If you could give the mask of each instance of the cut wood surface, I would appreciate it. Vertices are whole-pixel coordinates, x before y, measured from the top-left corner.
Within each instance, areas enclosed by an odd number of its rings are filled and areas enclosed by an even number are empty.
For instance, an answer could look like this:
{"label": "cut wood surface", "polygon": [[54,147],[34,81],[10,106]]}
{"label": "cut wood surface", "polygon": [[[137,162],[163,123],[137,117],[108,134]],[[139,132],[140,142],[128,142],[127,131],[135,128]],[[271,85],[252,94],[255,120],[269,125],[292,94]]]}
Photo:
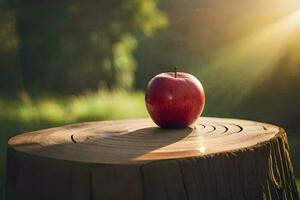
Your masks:
{"label": "cut wood surface", "polygon": [[134,199],[149,199],[153,200],[168,199],[188,200],[199,199],[299,199],[291,163],[286,135],[283,129],[269,124],[242,120],[214,118],[200,118],[194,125],[184,129],[160,129],[149,119],[140,119],[113,121],[105,121],[84,123],[43,130],[19,135],[9,139],[7,159],[7,199]]}

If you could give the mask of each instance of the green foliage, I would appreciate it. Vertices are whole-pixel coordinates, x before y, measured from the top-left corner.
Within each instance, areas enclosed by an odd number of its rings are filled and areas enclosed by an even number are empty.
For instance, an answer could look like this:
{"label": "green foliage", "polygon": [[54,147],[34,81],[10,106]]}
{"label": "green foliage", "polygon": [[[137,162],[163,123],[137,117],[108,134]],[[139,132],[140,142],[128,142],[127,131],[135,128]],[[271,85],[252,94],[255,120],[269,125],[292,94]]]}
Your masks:
{"label": "green foliage", "polygon": [[30,127],[23,127],[20,129],[31,129],[31,125],[33,124],[33,129],[39,128],[43,128],[44,124],[39,122],[46,122],[46,125],[56,125],[69,123],[73,123],[81,121],[96,120],[140,117],[147,116],[143,100],[144,98],[143,93],[138,92],[132,93],[125,92],[125,90],[115,90],[109,92],[105,90],[100,90],[97,92],[86,92],[83,94],[75,96],[67,96],[63,97],[57,96],[39,96],[38,98],[34,98],[25,93],[21,94],[18,100],[5,98],[0,98],[0,107],[2,108],[2,112],[0,112],[0,119],[7,121],[19,122],[20,125],[28,126]]}
{"label": "green foliage", "polygon": [[135,18],[134,16],[136,26],[141,28],[143,33],[148,36],[151,36],[157,28],[158,29],[164,27],[167,23],[167,19],[165,15],[158,9],[157,5],[156,0],[134,0],[136,1],[131,1],[138,6],[137,12],[135,12]]}
{"label": "green foliage", "polygon": [[119,0],[103,1],[91,0],[83,1],[79,0],[71,1],[39,1],[29,0],[27,1],[14,1],[10,3],[9,16],[0,20],[0,25],[5,28],[0,30],[0,57],[5,49],[9,49],[19,63],[13,63],[19,76],[14,75],[10,81],[5,78],[9,70],[4,69],[0,75],[1,85],[10,85],[19,80],[16,87],[28,90],[42,90],[68,92],[77,92],[87,88],[98,88],[99,84],[104,84],[111,88],[116,87],[130,89],[134,82],[134,74],[136,67],[136,61],[133,55],[139,41],[143,36],[150,37],[160,28],[167,25],[167,17],[158,9],[156,0]]}

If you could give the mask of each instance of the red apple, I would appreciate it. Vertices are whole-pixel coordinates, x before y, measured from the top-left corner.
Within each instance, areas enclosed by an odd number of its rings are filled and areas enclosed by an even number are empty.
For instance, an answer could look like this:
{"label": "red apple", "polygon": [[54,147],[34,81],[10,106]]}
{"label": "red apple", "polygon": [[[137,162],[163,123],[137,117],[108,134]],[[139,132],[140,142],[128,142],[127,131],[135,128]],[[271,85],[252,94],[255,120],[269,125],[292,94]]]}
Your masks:
{"label": "red apple", "polygon": [[186,127],[194,123],[201,114],[203,110],[205,103],[205,94],[202,85],[198,79],[192,75],[187,73],[179,72],[168,72],[159,74],[152,78],[148,84],[145,98],[146,104],[147,109],[153,121],[159,126],[163,128],[175,128]]}

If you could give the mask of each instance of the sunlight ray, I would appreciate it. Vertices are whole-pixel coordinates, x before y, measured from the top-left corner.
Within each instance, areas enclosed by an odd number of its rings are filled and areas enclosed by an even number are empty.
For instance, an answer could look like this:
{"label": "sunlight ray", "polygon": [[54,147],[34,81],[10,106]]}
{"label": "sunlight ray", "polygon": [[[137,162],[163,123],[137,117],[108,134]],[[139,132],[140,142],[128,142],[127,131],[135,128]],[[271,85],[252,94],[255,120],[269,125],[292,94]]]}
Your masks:
{"label": "sunlight ray", "polygon": [[[222,107],[226,103],[228,112],[229,112],[251,93],[251,89],[262,81],[265,80],[272,71],[273,67],[280,59],[284,53],[287,47],[289,38],[300,27],[300,9],[299,9],[273,23],[261,30],[256,31],[230,45],[223,48],[214,55],[212,57],[211,62],[207,63],[208,66],[199,71],[202,77],[208,77],[207,82],[214,94],[212,97],[219,101],[221,99],[223,103],[219,106]],[[235,96],[234,101],[231,95]]]}

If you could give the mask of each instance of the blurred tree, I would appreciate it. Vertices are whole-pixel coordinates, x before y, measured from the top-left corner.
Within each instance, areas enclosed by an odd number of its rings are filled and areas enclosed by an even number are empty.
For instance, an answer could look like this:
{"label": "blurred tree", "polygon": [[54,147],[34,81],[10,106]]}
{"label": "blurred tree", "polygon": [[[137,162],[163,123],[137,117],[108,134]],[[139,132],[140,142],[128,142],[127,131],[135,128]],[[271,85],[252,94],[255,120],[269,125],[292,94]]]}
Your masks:
{"label": "blurred tree", "polygon": [[10,10],[7,10],[5,5],[0,4],[0,90],[14,90],[21,87],[21,72],[19,66],[17,48],[18,50],[18,40],[17,33],[15,29],[15,24],[16,20],[15,19],[14,12]]}
{"label": "blurred tree", "polygon": [[64,92],[77,92],[83,89],[90,88],[97,88],[101,81],[110,88],[115,87],[120,87],[128,89],[132,86],[136,64],[133,53],[138,43],[138,39],[144,36],[149,37],[158,29],[166,25],[167,19],[163,13],[159,10],[156,4],[156,0],[90,0],[58,1],[60,0],[48,1],[44,0],[38,1],[31,0],[23,1],[10,2],[10,7],[15,13],[15,20],[17,33],[18,33],[20,65],[23,85],[26,90],[54,90]]}

